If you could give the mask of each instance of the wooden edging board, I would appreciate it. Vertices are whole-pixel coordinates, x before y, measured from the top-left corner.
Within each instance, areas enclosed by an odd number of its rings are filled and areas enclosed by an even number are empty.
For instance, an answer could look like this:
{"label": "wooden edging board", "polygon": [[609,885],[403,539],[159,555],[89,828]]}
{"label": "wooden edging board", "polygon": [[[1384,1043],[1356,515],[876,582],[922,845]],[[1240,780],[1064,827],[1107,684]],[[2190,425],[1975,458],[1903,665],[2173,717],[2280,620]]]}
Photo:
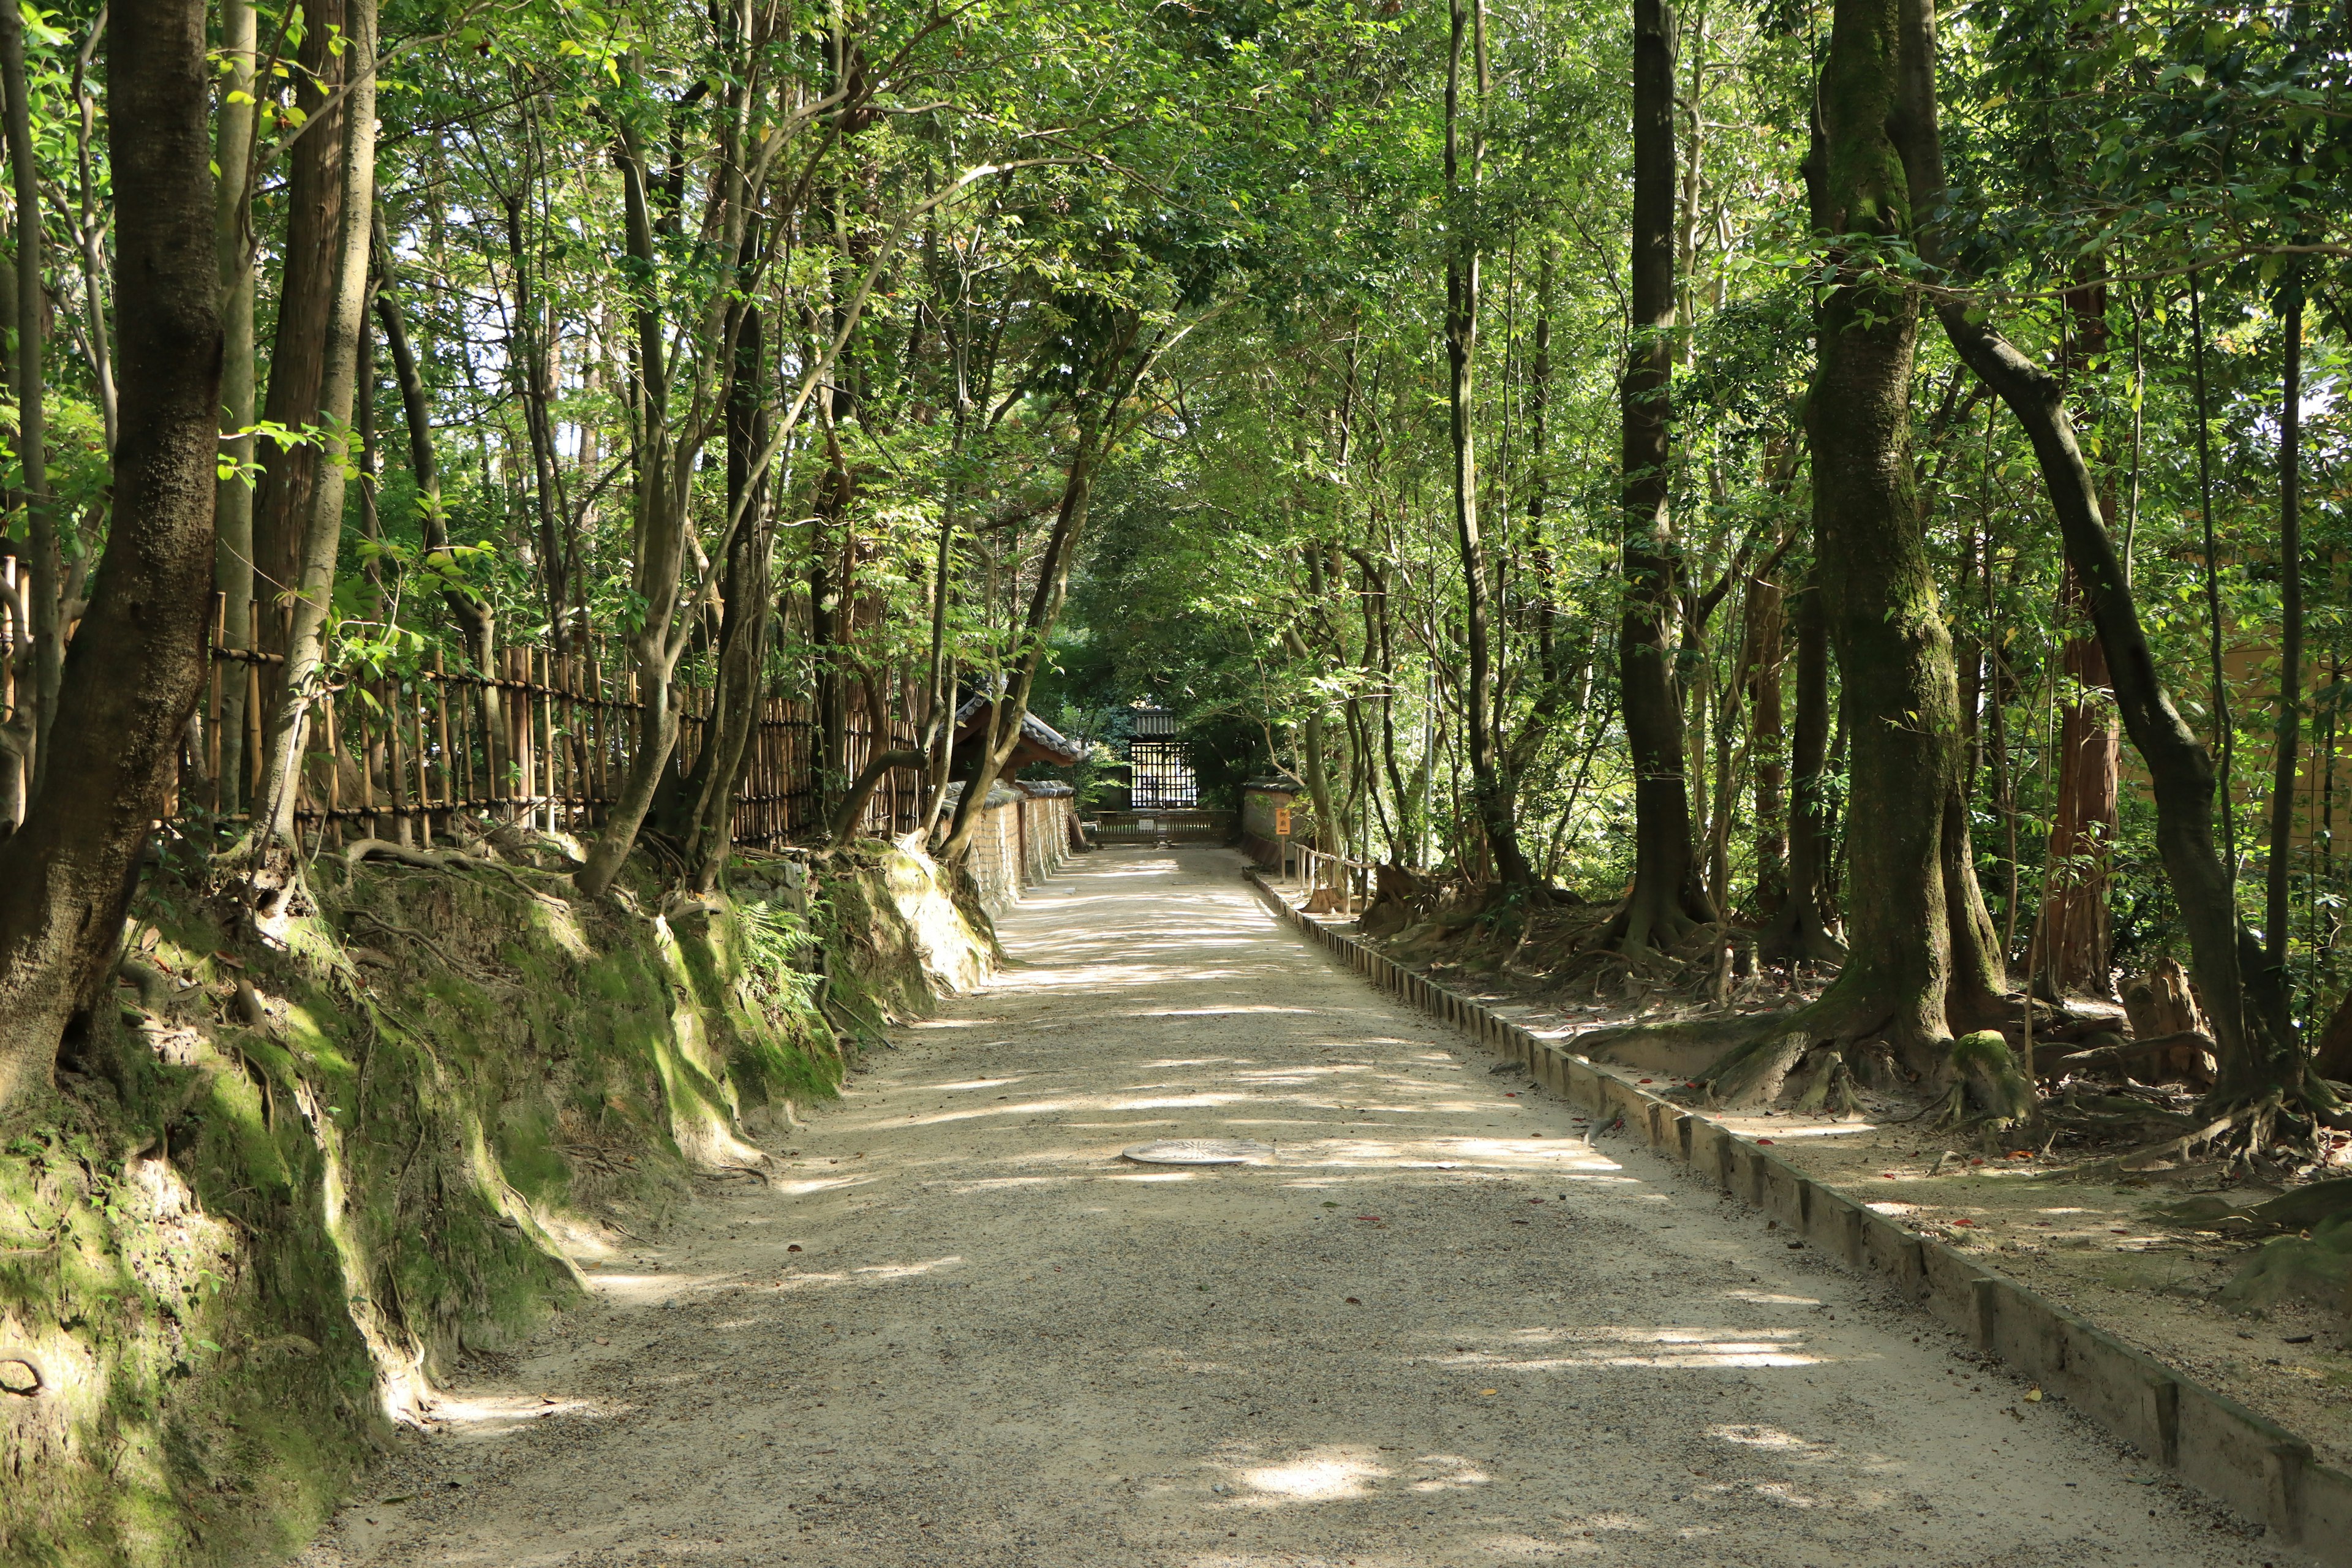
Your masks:
{"label": "wooden edging board", "polygon": [[1379,986],[1528,1066],[1538,1081],[1598,1114],[1620,1117],[1652,1146],[1789,1228],[1851,1270],[1877,1277],[1971,1338],[1976,1346],[2066,1400],[2138,1453],[2324,1563],[2352,1567],[2352,1476],[2316,1461],[2308,1442],[1948,1246],[1876,1213],[1700,1112],[1662,1099],[1608,1068],[1578,1056],[1295,909],[1252,869],[1245,877],[1268,907]]}

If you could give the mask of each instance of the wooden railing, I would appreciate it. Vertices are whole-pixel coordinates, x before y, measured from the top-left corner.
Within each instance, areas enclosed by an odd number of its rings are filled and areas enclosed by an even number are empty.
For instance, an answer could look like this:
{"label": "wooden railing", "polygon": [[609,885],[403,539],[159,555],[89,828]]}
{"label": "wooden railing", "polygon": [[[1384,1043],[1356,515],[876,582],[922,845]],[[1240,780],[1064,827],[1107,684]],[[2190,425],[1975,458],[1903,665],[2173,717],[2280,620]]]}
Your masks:
{"label": "wooden railing", "polygon": [[1331,911],[1356,914],[1370,902],[1378,866],[1322,851],[1294,842],[1288,843],[1280,874],[1286,879],[1296,876],[1302,886],[1308,905],[1314,905],[1318,892],[1329,892],[1333,897],[1326,902]]}
{"label": "wooden railing", "polygon": [[[635,674],[609,668],[603,640],[588,639],[585,647],[560,654],[542,647],[502,648],[489,671],[451,667],[444,652],[405,673],[340,672],[318,700],[305,766],[297,788],[296,821],[333,843],[352,833],[391,838],[447,832],[451,816],[473,814],[551,831],[588,832],[601,826],[632,761],[642,705]],[[735,798],[731,837],[738,845],[773,847],[822,834],[826,808],[819,776],[819,725],[807,701],[765,698]],[[245,683],[237,800],[250,801],[258,772],[268,670],[284,665],[284,656],[261,650],[259,605],[242,647],[232,644],[216,602],[200,757],[184,753],[180,801],[230,816],[223,731],[230,681]],[[921,780],[913,769],[893,769],[866,804],[861,826],[877,836],[911,831],[921,808]],[[676,688],[681,715],[675,765],[681,775],[694,768],[711,728],[713,690],[688,682]],[[877,750],[869,723],[850,721],[845,773],[856,775]],[[913,748],[912,729],[898,723],[885,747]]]}

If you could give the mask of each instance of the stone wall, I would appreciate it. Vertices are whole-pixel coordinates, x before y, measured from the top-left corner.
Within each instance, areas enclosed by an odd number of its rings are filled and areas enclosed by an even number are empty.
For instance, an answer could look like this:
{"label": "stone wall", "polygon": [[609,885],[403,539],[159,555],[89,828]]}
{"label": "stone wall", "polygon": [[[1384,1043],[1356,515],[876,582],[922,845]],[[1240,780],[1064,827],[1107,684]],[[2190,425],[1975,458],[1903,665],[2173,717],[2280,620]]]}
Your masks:
{"label": "stone wall", "polygon": [[1075,795],[1067,784],[1040,783],[995,787],[991,793],[974,832],[968,866],[986,910],[997,914],[1018,902],[1021,889],[1045,881],[1069,859],[1076,840]]}

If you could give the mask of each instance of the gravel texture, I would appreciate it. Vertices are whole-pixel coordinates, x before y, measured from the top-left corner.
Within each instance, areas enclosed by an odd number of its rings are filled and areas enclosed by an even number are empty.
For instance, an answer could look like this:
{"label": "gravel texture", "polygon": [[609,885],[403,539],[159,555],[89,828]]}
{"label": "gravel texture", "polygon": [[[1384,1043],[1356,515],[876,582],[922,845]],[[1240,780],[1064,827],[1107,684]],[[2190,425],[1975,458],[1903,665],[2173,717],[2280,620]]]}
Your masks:
{"label": "gravel texture", "polygon": [[[1274,923],[1221,849],[1131,850],[1090,855],[1001,922],[1013,963],[991,990],[905,1030],[796,1138],[776,1186],[730,1184],[652,1246],[592,1268],[596,1299],[498,1370],[448,1394],[442,1434],[404,1446],[302,1561],[312,1568],[384,1564],[1271,1567],[1446,1568],[1535,1561],[1649,1565],[2246,1565],[2303,1562],[2157,1475],[2067,1410],[1979,1360],[1958,1340],[1549,1095],[1464,1038],[1381,994]],[[1223,1137],[1273,1144],[1273,1163],[1191,1170],[1129,1165],[1117,1152],[1152,1139]]]}

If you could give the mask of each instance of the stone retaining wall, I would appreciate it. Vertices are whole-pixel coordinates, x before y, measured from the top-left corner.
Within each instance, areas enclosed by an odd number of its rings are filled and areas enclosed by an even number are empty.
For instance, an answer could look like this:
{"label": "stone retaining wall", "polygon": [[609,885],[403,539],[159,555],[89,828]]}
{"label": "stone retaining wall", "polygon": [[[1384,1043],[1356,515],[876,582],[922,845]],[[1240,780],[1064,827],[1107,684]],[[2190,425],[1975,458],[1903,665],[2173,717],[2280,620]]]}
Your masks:
{"label": "stone retaining wall", "polygon": [[994,915],[1018,902],[1021,889],[1047,879],[1069,859],[1076,838],[1075,798],[1066,784],[1043,784],[993,791],[973,835],[968,868],[979,889],[984,909]]}
{"label": "stone retaining wall", "polygon": [[1800,1171],[1703,1114],[1653,1095],[1612,1069],[1568,1051],[1299,911],[1252,874],[1250,881],[1272,909],[1381,987],[1529,1066],[1531,1076],[1566,1098],[1601,1115],[1616,1115],[1658,1151],[1685,1163],[1704,1179],[1762,1211],[1851,1269],[1877,1277],[1970,1337],[1976,1345],[2071,1403],[2122,1441],[2323,1563],[2352,1566],[2352,1476],[2315,1462],[2309,1443],[1937,1240],[1918,1235]]}

